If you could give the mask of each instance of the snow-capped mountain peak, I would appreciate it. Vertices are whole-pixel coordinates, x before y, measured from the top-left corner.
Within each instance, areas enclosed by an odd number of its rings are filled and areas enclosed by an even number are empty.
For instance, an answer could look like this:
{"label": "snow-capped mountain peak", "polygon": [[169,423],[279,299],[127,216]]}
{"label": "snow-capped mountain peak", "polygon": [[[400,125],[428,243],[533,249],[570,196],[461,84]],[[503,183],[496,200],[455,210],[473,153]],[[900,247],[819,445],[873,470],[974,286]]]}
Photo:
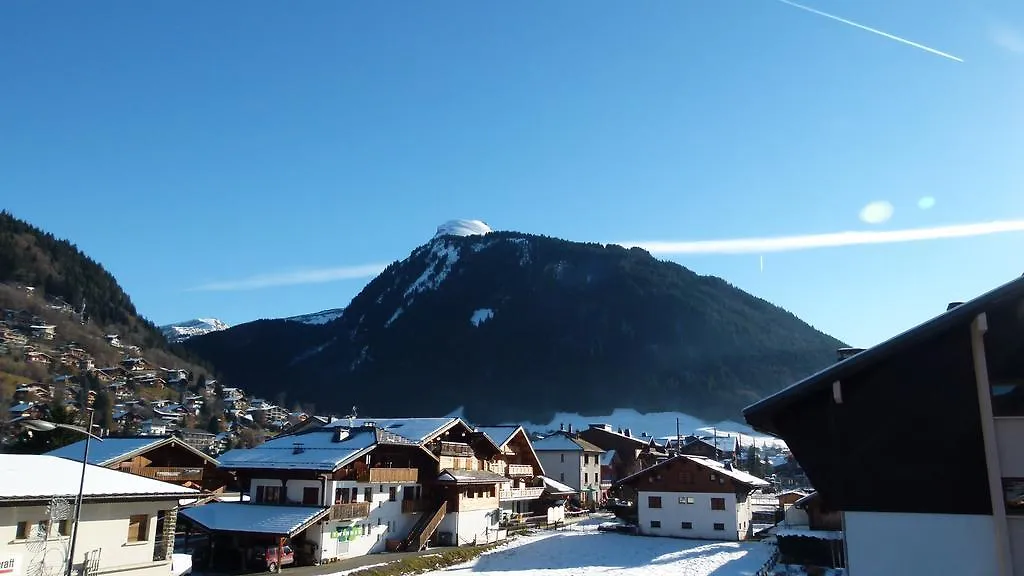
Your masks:
{"label": "snow-capped mountain peak", "polygon": [[455,236],[464,236],[485,235],[493,231],[485,222],[478,220],[474,220],[454,219],[446,222],[437,227],[435,237],[450,235]]}
{"label": "snow-capped mountain peak", "polygon": [[230,327],[227,323],[215,318],[198,318],[190,320],[184,321],[161,326],[160,329],[169,342],[177,343],[188,339],[192,337],[226,329]]}

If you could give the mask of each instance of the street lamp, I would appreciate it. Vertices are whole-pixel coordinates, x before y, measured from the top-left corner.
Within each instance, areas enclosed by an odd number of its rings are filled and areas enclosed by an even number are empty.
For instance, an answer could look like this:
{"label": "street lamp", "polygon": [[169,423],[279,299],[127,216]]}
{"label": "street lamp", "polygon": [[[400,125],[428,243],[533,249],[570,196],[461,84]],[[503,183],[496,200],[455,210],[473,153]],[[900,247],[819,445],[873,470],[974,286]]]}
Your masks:
{"label": "street lamp", "polygon": [[87,401],[87,409],[89,416],[88,428],[68,424],[56,423],[44,420],[35,419],[21,420],[21,424],[30,430],[41,432],[47,432],[59,429],[66,429],[81,433],[86,436],[82,460],[82,468],[79,487],[75,502],[74,514],[65,576],[73,576],[73,561],[83,498],[85,475],[87,467],[90,439],[102,442],[102,438],[92,434],[94,411],[92,405],[96,394],[90,390]]}

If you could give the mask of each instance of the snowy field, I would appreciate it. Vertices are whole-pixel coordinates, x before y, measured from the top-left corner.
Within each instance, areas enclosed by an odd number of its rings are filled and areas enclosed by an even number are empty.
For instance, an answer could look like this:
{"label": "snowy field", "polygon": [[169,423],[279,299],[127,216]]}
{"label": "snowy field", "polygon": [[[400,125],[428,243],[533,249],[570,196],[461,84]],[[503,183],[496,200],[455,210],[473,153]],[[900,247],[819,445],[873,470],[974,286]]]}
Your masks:
{"label": "snowy field", "polygon": [[467,564],[427,573],[432,576],[566,576],[592,575],[641,576],[753,576],[769,558],[772,548],[760,542],[742,543],[705,541],[647,537],[597,532],[595,524],[521,537]]}

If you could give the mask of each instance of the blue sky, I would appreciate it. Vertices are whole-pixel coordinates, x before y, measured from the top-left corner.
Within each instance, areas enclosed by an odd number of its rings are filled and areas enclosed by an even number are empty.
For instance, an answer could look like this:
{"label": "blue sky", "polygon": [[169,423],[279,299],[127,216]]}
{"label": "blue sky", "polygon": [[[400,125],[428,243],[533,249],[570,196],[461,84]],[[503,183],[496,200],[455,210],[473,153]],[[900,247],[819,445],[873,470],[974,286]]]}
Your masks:
{"label": "blue sky", "polygon": [[[0,203],[14,214],[73,242],[113,272],[145,315],[158,323],[211,315],[232,323],[344,306],[368,278],[225,291],[189,290],[207,284],[310,270],[363,267],[404,258],[449,218],[481,218],[493,226],[587,241],[670,242],[904,229],[1024,219],[1021,162],[1024,137],[1024,3],[974,0],[807,0],[810,7],[892,35],[888,37],[777,0],[589,1],[493,3],[279,2],[8,2],[0,6],[0,70],[6,80],[0,94]],[[776,252],[738,254],[660,254],[702,273],[714,274],[792,311],[815,326],[855,345],[870,345],[943,311],[947,301],[971,297],[1024,272],[1024,233]],[[893,212],[875,210],[877,223],[864,223],[858,215],[870,202],[889,202]],[[929,210],[917,207],[924,196],[935,199]],[[961,61],[898,40],[912,41]]]}

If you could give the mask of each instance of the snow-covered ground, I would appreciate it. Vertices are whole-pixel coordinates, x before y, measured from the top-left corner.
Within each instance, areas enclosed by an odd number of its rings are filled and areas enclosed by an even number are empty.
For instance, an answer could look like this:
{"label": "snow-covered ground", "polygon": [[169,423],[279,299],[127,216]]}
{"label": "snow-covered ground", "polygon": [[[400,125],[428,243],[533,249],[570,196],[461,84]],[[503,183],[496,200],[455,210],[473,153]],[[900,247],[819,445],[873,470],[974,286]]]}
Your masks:
{"label": "snow-covered ground", "polygon": [[521,537],[467,564],[427,573],[432,576],[573,576],[597,574],[621,576],[753,576],[771,556],[772,548],[767,544],[757,542],[743,543],[657,538],[597,532],[595,523],[588,526],[570,528]]}

